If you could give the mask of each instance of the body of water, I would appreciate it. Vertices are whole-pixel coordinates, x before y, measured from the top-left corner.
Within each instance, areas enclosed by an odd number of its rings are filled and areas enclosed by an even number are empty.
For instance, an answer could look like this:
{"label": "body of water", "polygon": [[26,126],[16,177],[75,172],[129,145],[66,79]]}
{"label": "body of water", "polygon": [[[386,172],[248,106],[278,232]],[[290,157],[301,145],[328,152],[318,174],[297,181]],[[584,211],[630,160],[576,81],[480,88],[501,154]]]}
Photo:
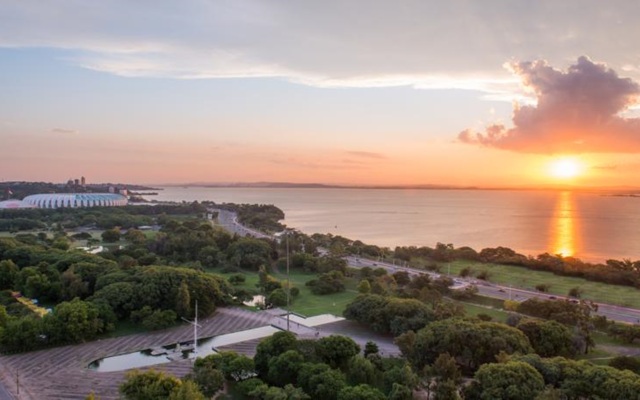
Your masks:
{"label": "body of water", "polygon": [[556,191],[460,190],[362,189],[311,189],[167,187],[152,198],[162,201],[208,201],[236,203],[273,204],[285,211],[287,225],[307,233],[330,233],[382,246],[435,246],[436,242],[451,243],[457,247],[469,246],[477,250],[487,247],[506,246],[524,254],[535,255],[546,252],[575,256],[588,261],[601,262],[609,258],[640,260],[640,198],[607,196],[599,193]]}

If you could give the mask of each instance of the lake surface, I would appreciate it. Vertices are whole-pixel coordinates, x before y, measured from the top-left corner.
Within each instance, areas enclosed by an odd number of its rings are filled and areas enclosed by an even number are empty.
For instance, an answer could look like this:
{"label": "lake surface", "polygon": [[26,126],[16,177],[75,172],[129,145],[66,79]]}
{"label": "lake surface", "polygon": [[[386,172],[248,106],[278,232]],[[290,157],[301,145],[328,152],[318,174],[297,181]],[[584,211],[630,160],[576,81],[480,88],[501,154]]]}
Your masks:
{"label": "lake surface", "polygon": [[456,247],[469,246],[477,250],[487,247],[506,246],[526,255],[535,255],[545,252],[575,256],[587,261],[601,262],[609,258],[640,260],[640,198],[607,196],[599,193],[560,191],[458,190],[366,189],[309,189],[165,187],[154,199],[161,201],[208,201],[236,203],[273,204],[285,211],[287,225],[307,233],[330,233],[381,246],[435,246],[436,242],[451,243]]}

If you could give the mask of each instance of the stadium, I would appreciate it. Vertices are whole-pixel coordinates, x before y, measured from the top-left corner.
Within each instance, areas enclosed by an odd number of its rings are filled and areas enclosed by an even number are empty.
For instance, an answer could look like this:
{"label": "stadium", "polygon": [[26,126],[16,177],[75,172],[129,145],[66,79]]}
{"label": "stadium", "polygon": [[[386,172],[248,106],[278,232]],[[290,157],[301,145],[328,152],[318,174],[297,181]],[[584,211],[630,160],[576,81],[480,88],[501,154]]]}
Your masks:
{"label": "stadium", "polygon": [[108,193],[59,193],[55,194],[39,194],[26,196],[22,201],[24,204],[40,208],[69,208],[94,207],[107,206],[105,207],[122,206],[127,205],[128,201],[126,196],[120,194]]}

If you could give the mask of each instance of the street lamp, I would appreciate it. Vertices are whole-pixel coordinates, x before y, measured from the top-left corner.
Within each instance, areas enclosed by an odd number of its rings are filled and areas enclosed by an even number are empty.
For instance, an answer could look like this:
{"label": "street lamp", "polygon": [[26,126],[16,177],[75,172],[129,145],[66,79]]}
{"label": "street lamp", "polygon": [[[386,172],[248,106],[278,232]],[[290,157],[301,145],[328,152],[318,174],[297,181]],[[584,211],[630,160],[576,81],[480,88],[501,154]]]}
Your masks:
{"label": "street lamp", "polygon": [[198,323],[198,303],[196,298],[195,303],[195,316],[194,321],[187,320],[186,318],[182,317],[182,320],[192,325],[194,329],[194,347],[193,352],[197,357],[197,337],[198,339],[197,328],[201,326]]}
{"label": "street lamp", "polygon": [[290,285],[291,287],[290,278],[290,267],[289,244],[289,230],[286,230],[286,261],[287,283],[287,331],[291,330],[290,329]]}

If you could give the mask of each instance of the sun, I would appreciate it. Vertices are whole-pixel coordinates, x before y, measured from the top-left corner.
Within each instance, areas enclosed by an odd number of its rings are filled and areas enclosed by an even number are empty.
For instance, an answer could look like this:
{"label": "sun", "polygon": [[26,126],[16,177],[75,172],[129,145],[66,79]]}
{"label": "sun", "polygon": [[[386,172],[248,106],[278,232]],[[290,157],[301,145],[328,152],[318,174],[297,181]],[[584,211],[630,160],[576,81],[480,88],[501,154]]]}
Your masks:
{"label": "sun", "polygon": [[549,173],[552,177],[565,180],[570,179],[577,177],[582,174],[584,169],[582,163],[578,159],[572,158],[568,158],[565,157],[554,160],[549,166]]}

